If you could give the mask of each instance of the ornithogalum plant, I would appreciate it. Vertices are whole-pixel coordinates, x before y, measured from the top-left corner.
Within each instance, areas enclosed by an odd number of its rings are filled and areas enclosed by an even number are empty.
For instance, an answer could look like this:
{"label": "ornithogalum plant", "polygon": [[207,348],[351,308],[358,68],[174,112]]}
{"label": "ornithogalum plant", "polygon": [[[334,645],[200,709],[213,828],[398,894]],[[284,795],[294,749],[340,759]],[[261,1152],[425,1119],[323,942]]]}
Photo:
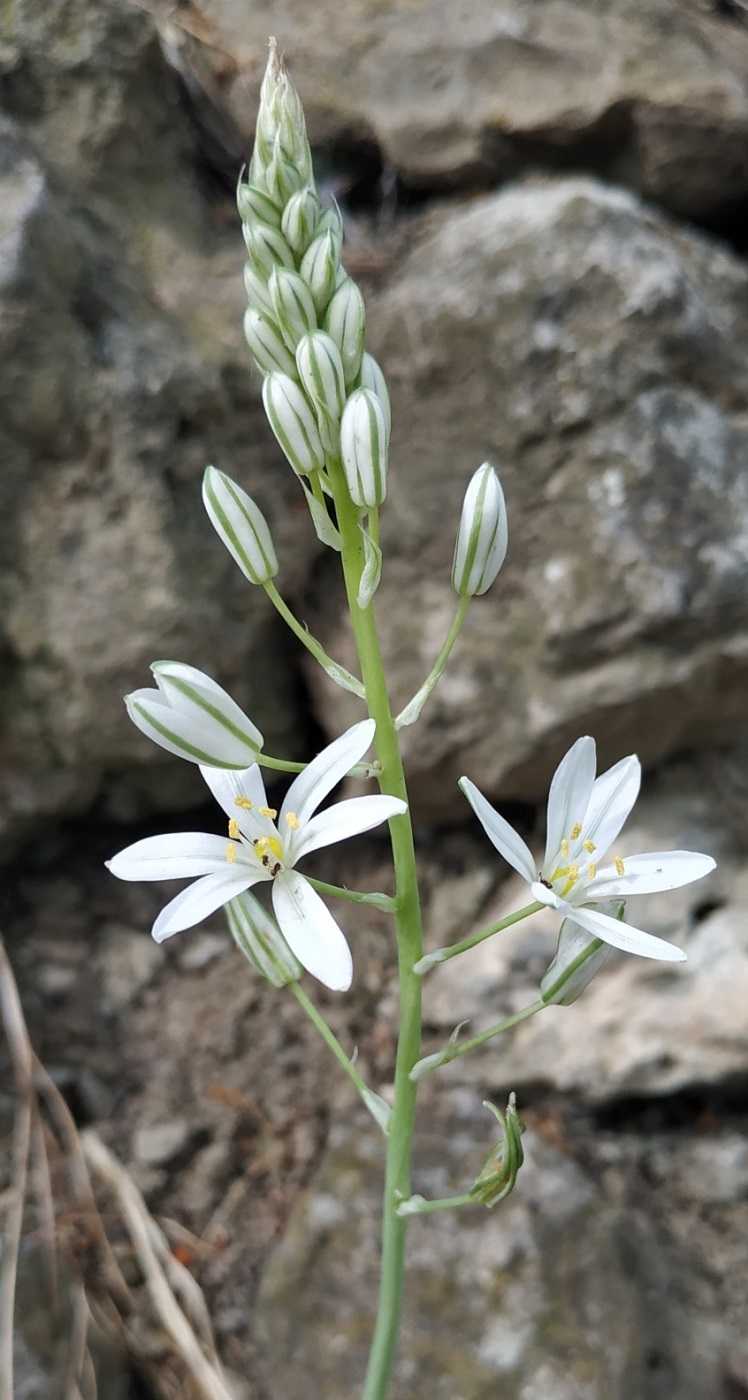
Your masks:
{"label": "ornithogalum plant", "polygon": [[[420,1077],[552,1004],[567,1005],[577,999],[613,948],[672,962],[685,958],[679,949],[633,926],[625,916],[627,896],[676,888],[707,875],[715,863],[709,856],[687,852],[608,855],[639,793],[640,764],[630,755],[596,778],[595,742],[582,736],[563,758],[550,787],[545,855],[539,868],[529,848],[466,776],[459,785],[492,844],[529,884],[532,901],[507,918],[452,945],[424,954],[414,840],[398,731],[415,722],[438,681],[471,601],[492,586],[508,549],[504,494],[492,465],[481,464],[468,483],[457,532],[451,581],[458,599],[454,620],[430,674],[399,716],[391,711],[372,603],[380,580],[379,512],[386,495],[391,409],[382,369],[365,349],[365,310],[360,290],[342,267],[343,227],[338,209],[320,206],[300,102],[272,41],[249,171],[239,179],[237,198],[247,252],[245,338],[263,381],[263,402],[272,429],[306,499],[317,536],[339,555],[361,674],[356,677],[329,657],[289,609],[272,581],[280,570],[269,528],[256,503],[230,478],[212,466],[205,473],[203,496],[209,520],[248,581],[261,588],[331,679],[360,698],[363,718],[304,766],[267,756],[262,734],[216,681],[189,665],[161,660],[153,665],[156,686],[127,696],[128,714],[145,735],[172,753],[196,764],[229,822],[225,833],[181,833],[144,839],[113,857],[109,869],[122,880],[190,880],[160,913],[151,932],[159,942],[225,908],[233,938],[255,968],[276,988],[288,988],[311,1019],[385,1134],[386,1161],[382,1216],[381,1288],[362,1400],[382,1400],[389,1388],[401,1315],[408,1216],[460,1206],[494,1206],[511,1191],[522,1162],[522,1126],[512,1094],[505,1112],[490,1104],[502,1134],[470,1188],[457,1197],[429,1202],[411,1188],[411,1147]],[[421,1059],[421,986],[428,969],[546,907],[560,914],[558,946],[533,1004],[472,1039],[453,1038],[443,1050]],[[356,972],[347,941],[323,897],[373,904],[391,915],[401,993],[393,1098],[388,1104],[367,1085],[300,984],[304,970],[333,990],[346,992]],[[394,895],[366,894],[317,881],[297,868],[315,850],[369,830],[388,821],[394,868]],[[278,812],[268,804],[261,768],[297,773]],[[319,808],[343,777],[354,771],[379,790]],[[272,914],[253,890],[270,885]]]}

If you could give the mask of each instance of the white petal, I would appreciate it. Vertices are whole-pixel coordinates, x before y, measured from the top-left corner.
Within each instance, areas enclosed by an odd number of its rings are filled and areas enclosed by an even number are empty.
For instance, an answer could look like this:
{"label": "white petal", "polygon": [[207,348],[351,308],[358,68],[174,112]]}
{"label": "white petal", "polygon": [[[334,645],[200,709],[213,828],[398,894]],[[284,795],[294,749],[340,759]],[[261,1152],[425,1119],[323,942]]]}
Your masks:
{"label": "white petal", "polygon": [[595,776],[596,756],[595,742],[590,736],[583,736],[575,742],[561,761],[551,783],[548,800],[546,849],[543,870],[547,875],[556,864],[562,840],[570,838],[570,834],[575,825],[584,825]]}
{"label": "white petal", "polygon": [[[157,684],[173,708],[193,713],[202,710],[210,722],[233,729],[237,742],[245,748],[262,748],[263,740],[261,733],[226,691],[206,674],[191,666],[184,663],[166,661],[154,663],[151,668]],[[245,757],[244,766],[248,763]]]}
{"label": "white petal", "polygon": [[350,987],[352,979],[352,961],[349,947],[341,930],[320,897],[296,870],[286,870],[274,880],[272,892],[274,911],[281,930],[291,950],[306,969],[324,985],[334,990],[345,991]]}
{"label": "white petal", "polygon": [[[232,771],[200,766],[201,775],[215,798],[229,818],[237,821],[242,832],[250,841],[262,835],[274,835],[275,828],[271,820],[260,815],[260,809],[268,805],[260,767],[256,764],[242,771]],[[248,799],[252,804],[252,810],[237,805],[237,798]]]}
{"label": "white petal", "polygon": [[549,907],[557,909],[565,908],[566,904],[553,889],[549,888],[540,881],[536,881],[531,884],[531,891],[535,900]]}
{"label": "white petal", "polygon": [[304,854],[367,831],[394,816],[407,812],[407,804],[398,799],[385,795],[371,795],[345,800],[335,804],[313,818],[296,833],[292,833],[286,841],[290,864],[294,864]]}
{"label": "white petal", "polygon": [[152,937],[159,943],[174,934],[200,922],[257,881],[258,877],[244,867],[226,866],[225,873],[205,875],[180,893],[161,911],[152,928]]}
{"label": "white petal", "polygon": [[620,875],[613,864],[599,869],[595,878],[587,887],[586,897],[596,899],[609,896],[651,893],[679,888],[705,876],[715,868],[716,862],[709,856],[690,852],[671,851],[648,853],[626,857],[623,863],[624,873]]}
{"label": "white petal", "polygon": [[528,883],[535,882],[537,875],[537,867],[528,846],[515,830],[495,810],[468,777],[461,777],[458,785],[466,797],[492,843],[499,852]]}
{"label": "white petal", "polygon": [[569,906],[566,913],[578,924],[596,937],[612,946],[635,955],[673,962],[686,961],[686,954],[673,945],[636,928],[627,923],[587,907],[575,907]]}
{"label": "white petal", "polygon": [[169,752],[196,763],[218,763],[234,768],[245,768],[254,756],[250,745],[201,714],[197,709],[179,712],[170,707],[158,691],[151,689],[141,689],[125,697],[125,702],[130,719],[143,734]]}
{"label": "white petal", "polygon": [[585,825],[584,838],[593,841],[598,848],[598,856],[604,855],[618,835],[629,815],[638,797],[641,780],[641,764],[634,754],[623,759],[597,778],[593,787]]}
{"label": "white petal", "polygon": [[280,830],[284,828],[283,818],[286,812],[293,812],[302,826],[310,818],[324,799],[360,759],[370,746],[375,732],[375,721],[367,720],[352,727],[317,755],[291,785],[281,809]]}
{"label": "white petal", "polygon": [[196,877],[220,871],[227,867],[226,853],[228,842],[226,838],[210,834],[196,833],[175,833],[157,836],[138,841],[117,854],[106,864],[111,873],[123,880],[163,880]]}

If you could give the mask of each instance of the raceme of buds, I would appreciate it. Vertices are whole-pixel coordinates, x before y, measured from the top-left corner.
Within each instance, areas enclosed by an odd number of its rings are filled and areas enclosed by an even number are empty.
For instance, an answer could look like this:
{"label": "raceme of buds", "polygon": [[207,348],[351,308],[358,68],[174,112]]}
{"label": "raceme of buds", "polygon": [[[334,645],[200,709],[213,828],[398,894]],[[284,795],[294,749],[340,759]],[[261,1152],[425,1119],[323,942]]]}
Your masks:
{"label": "raceme of buds", "polygon": [[388,434],[384,412],[376,395],[370,389],[357,389],[347,400],[341,420],[340,437],[341,456],[351,499],[360,508],[372,508],[381,504],[385,498],[388,455]]}
{"label": "raceme of buds", "polygon": [[521,1142],[525,1127],[517,1112],[515,1094],[511,1092],[505,1114],[489,1101],[484,1101],[484,1106],[494,1114],[502,1129],[502,1138],[487,1159],[470,1193],[471,1198],[489,1207],[496,1205],[510,1194],[514,1187],[518,1173],[524,1161],[524,1153]]}
{"label": "raceme of buds", "polygon": [[340,240],[329,230],[314,239],[304,255],[299,270],[310,291],[318,314],[323,315],[337,286],[340,267]]}
{"label": "raceme of buds", "polygon": [[452,572],[452,585],[461,597],[471,597],[485,593],[499,572],[507,551],[508,529],[504,496],[497,476],[492,466],[487,461],[474,474],[468,486],[464,500],[456,543]]}
{"label": "raceme of buds", "polygon": [[[572,919],[568,917],[562,921],[559,933],[556,955],[542,979],[540,986],[541,998],[547,1004],[566,1006],[573,1004],[585,989],[613,951],[611,946],[596,938]],[[621,921],[625,915],[625,901],[614,900],[596,905],[597,909]]]}
{"label": "raceme of buds", "polygon": [[365,331],[365,309],[363,297],[356,283],[347,276],[336,288],[325,314],[324,326],[338,347],[343,365],[346,387],[350,387],[360,373],[363,352]]}
{"label": "raceme of buds", "polygon": [[276,323],[268,316],[250,306],[246,311],[243,324],[246,343],[259,369],[264,373],[280,370],[294,378],[296,374],[296,363],[293,355],[288,348]]}
{"label": "raceme of buds", "polygon": [[276,922],[259,901],[251,892],[245,891],[228,902],[225,906],[229,928],[238,947],[266,980],[273,986],[277,988],[299,980],[303,972],[301,965],[290,950]]}
{"label": "raceme of buds", "polygon": [[283,212],[281,226],[284,237],[297,258],[303,255],[316,234],[316,228],[320,212],[319,200],[315,191],[308,187],[292,194]]}
{"label": "raceme of buds", "polygon": [[345,386],[343,366],[339,350],[331,337],[325,331],[317,330],[303,337],[299,343],[296,352],[296,364],[301,382],[315,408],[333,422],[339,421],[345,401]]}
{"label": "raceme of buds", "polygon": [[288,347],[294,354],[300,338],[317,328],[317,312],[310,290],[301,275],[283,268],[277,268],[270,277],[267,290],[275,318]]}
{"label": "raceme of buds", "polygon": [[367,352],[363,352],[360,376],[360,387],[372,390],[375,394],[382,408],[385,418],[388,441],[391,430],[391,411],[389,395],[384,374],[375,358]]}
{"label": "raceme of buds", "polygon": [[296,382],[285,374],[278,372],[267,375],[263,385],[263,402],[270,425],[282,449],[294,470],[300,475],[307,475],[324,466],[325,455],[314,413],[304,392]]}
{"label": "raceme of buds", "polygon": [[235,482],[212,466],[207,466],[203,481],[203,501],[210,520],[224,544],[248,580],[254,584],[263,585],[276,575],[279,567],[268,525],[258,506]]}
{"label": "raceme of buds", "polygon": [[256,126],[254,150],[250,167],[250,181],[266,190],[279,204],[284,204],[295,190],[311,182],[311,158],[301,102],[284,68],[275,42],[271,41],[269,58],[261,89],[260,104]]}
{"label": "raceme of buds", "polygon": [[158,689],[144,688],[124,697],[130,719],[148,737],[168,751],[197,764],[243,770],[255,763],[263,743],[263,736],[226,692],[208,676],[191,666],[176,662],[165,661],[152,664],[151,668]]}

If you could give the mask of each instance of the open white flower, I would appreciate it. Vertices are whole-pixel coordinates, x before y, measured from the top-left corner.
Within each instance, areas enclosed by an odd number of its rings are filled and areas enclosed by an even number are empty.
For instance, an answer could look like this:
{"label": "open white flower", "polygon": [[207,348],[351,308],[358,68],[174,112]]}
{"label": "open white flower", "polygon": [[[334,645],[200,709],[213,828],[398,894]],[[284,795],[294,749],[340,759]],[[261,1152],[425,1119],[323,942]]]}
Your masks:
{"label": "open white flower", "polygon": [[137,842],[106,863],[114,875],[125,880],[191,879],[195,880],[161,911],[151,930],[157,943],[196,924],[242,892],[263,881],[272,881],[272,899],[277,922],[292,952],[311,974],[333,990],[346,990],[352,981],[351,953],[341,929],[307,879],[294,868],[301,857],[317,849],[364,832],[407,809],[401,800],[380,794],[342,800],[315,816],[318,806],[370,747],[376,725],[369,719],[352,727],[326,748],[292,782],[279,813],[269,807],[259,765],[235,772],[201,765],[202,776],[229,818],[229,839],[212,834],[182,833],[157,836]]}
{"label": "open white flower", "polygon": [[598,863],[618,836],[638,797],[642,768],[635,754],[625,758],[596,779],[596,750],[593,738],[583,736],[567,751],[552,780],[548,802],[546,851],[539,872],[527,844],[487,801],[471,781],[463,776],[459,784],[493,845],[530,885],[535,899],[559,911],[586,932],[612,946],[642,956],[671,961],[683,961],[687,955],[674,946],[589,905],[618,897],[676,889],[706,875],[715,867],[715,861],[707,855],[681,851],[648,853],[622,858],[617,856],[607,866]]}

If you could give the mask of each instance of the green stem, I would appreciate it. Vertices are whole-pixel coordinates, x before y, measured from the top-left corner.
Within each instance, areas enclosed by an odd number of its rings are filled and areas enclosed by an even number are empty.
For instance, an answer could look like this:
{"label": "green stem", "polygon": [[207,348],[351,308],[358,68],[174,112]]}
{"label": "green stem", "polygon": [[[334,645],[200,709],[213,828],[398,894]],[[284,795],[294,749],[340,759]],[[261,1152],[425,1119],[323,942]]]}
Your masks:
{"label": "green stem", "polygon": [[369,1088],[353,1062],[346,1054],[336,1037],[314,1004],[307,996],[297,981],[288,984],[293,994],[357,1090],[366,1106],[387,1135],[390,1113],[389,1105]]}
{"label": "green stem", "polygon": [[[412,969],[422,954],[422,930],[412,825],[409,811],[389,820],[395,876],[395,909],[400,993],[400,1024],[394,1076],[394,1101],[390,1123],[385,1174],[379,1307],[361,1400],[383,1400],[388,1391],[400,1325],[404,1279],[406,1221],[397,1214],[397,1205],[411,1195],[411,1152],[417,1089],[409,1074],[419,1055],[421,1032],[421,980]],[[407,791],[395,724],[392,716],[372,606],[360,608],[357,599],[364,558],[357,510],[349,496],[340,462],[328,464],[334,492],[338,526],[343,543],[342,560],[346,591],[370,715],[376,722],[375,744],[382,771],[379,775],[380,791],[407,801]]]}
{"label": "green stem", "polygon": [[471,935],[451,946],[439,949],[423,957],[414,968],[415,972],[422,976],[432,967],[448,960],[476,946],[488,938],[539,911],[546,907],[540,901],[535,901],[490,926]]}
{"label": "green stem", "polygon": [[396,902],[392,897],[380,892],[360,892],[325,882],[307,875],[306,879],[317,891],[331,897],[345,899],[358,904],[373,906],[385,912],[394,912],[396,908]]}
{"label": "green stem", "polygon": [[475,1206],[481,1204],[470,1192],[452,1197],[432,1200],[416,1195],[400,1203],[398,1210],[399,1216],[408,1216],[418,1214],[427,1214],[468,1205]]}
{"label": "green stem", "polygon": [[398,729],[414,723],[418,718],[425,703],[434,689],[443,671],[460,630],[471,601],[470,597],[461,597],[452,624],[438,657],[430,673],[416,694],[396,718],[395,724]]}
{"label": "green stem", "polygon": [[541,998],[487,1030],[459,1044],[450,1044],[444,1050],[423,1058],[412,1068],[411,1077],[418,1081],[427,1073],[441,1065],[449,1063],[463,1054],[484,1044],[491,1039],[505,1032],[544,1009],[547,1003]]}
{"label": "green stem", "polygon": [[295,636],[318,662],[329,676],[345,689],[349,690],[360,698],[364,698],[364,688],[359,680],[338,663],[328,656],[321,645],[295,617],[270,579],[263,586],[268,597]]}

